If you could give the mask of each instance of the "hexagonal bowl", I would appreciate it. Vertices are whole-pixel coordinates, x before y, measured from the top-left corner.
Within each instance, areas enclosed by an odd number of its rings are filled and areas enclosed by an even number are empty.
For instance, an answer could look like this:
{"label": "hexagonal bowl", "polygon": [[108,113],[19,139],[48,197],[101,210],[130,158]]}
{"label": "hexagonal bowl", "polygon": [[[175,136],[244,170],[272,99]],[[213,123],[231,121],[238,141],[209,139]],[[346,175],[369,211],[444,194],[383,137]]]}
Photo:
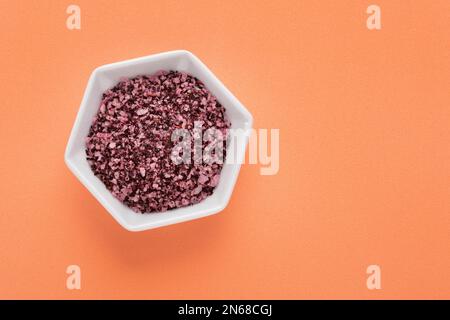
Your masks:
{"label": "hexagonal bowl", "polygon": [[[198,58],[189,51],[177,50],[124,61],[101,66],[95,69],[90,77],[65,152],[65,162],[71,171],[116,220],[121,226],[130,231],[140,231],[200,218],[220,212],[227,206],[230,198],[242,163],[245,156],[245,151],[253,120],[251,114]],[[160,213],[139,214],[134,212],[114,197],[101,181],[93,173],[87,161],[85,151],[85,139],[88,134],[93,118],[98,110],[103,92],[117,84],[122,77],[134,77],[138,75],[155,73],[160,70],[175,70],[187,72],[201,80],[226,109],[226,115],[232,123],[231,129],[241,129],[243,138],[237,139],[235,145],[229,144],[227,148],[233,147],[234,163],[225,163],[222,170],[220,181],[213,194],[201,202],[197,204]]]}

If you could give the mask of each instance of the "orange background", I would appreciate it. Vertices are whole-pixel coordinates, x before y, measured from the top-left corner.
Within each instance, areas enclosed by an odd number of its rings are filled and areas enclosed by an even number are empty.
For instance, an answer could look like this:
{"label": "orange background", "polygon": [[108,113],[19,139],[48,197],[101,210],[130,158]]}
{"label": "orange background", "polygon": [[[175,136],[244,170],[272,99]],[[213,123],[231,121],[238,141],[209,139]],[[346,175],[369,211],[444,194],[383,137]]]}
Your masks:
{"label": "orange background", "polygon": [[[0,298],[435,298],[450,298],[450,21],[450,1],[374,1],[382,10],[382,31],[369,31],[366,27],[368,1],[77,1],[82,11],[82,31],[69,31],[65,25],[68,1],[0,1],[1,81],[0,156]],[[201,58],[254,115],[256,128],[280,128],[280,172],[274,176],[260,176],[258,165],[243,165],[230,205],[219,215],[140,233],[130,233],[120,227],[63,164],[63,153],[90,73],[98,65],[175,49],[188,49]],[[383,289],[371,291],[366,288],[366,267],[371,264],[381,265]],[[67,265],[78,264],[82,271],[82,291],[65,289]]]}

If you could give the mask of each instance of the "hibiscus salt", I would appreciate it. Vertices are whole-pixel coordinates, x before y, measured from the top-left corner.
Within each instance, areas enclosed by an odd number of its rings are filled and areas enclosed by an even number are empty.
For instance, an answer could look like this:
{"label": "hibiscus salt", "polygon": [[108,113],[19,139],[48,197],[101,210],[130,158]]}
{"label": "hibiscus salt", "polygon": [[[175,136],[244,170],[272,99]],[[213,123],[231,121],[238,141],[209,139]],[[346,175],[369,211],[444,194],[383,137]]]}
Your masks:
{"label": "hibiscus salt", "polygon": [[[201,81],[190,75],[176,71],[161,71],[153,75],[136,77],[132,79],[124,79],[103,94],[98,113],[95,117],[86,140],[86,153],[88,162],[95,175],[100,179],[116,198],[135,211],[142,213],[160,212],[190,205],[200,202],[212,194],[219,181],[223,162],[213,162],[195,161],[175,163],[171,157],[176,142],[172,141],[172,133],[178,129],[184,129],[191,133],[195,131],[195,123],[202,123],[202,130],[214,129],[223,132],[222,140],[225,141],[230,124],[225,115],[225,109],[209,91]],[[223,149],[223,161],[227,154]]]}

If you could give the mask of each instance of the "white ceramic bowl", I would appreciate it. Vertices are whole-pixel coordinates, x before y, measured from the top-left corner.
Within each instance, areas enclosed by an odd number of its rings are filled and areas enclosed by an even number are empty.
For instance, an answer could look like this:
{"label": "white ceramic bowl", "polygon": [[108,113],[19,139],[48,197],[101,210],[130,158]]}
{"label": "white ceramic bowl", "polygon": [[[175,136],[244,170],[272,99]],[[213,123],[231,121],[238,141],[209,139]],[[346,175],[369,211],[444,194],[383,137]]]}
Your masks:
{"label": "white ceramic bowl", "polygon": [[[242,161],[245,155],[245,150],[253,120],[251,114],[198,58],[190,52],[183,50],[177,50],[101,66],[94,70],[89,79],[65,152],[65,162],[72,172],[117,221],[121,225],[129,231],[140,231],[195,219],[216,213],[224,209],[228,203],[236,181]],[[226,114],[232,125],[232,129],[242,129],[246,131],[244,139],[238,140],[235,146],[235,157],[236,161],[232,164],[226,163],[222,169],[220,181],[213,194],[201,202],[197,204],[160,213],[142,214],[136,213],[116,199],[98,178],[93,174],[86,159],[85,148],[85,140],[94,117],[98,110],[103,92],[118,83],[120,78],[154,73],[160,70],[173,70],[184,71],[200,79],[215,96],[226,109]]]}

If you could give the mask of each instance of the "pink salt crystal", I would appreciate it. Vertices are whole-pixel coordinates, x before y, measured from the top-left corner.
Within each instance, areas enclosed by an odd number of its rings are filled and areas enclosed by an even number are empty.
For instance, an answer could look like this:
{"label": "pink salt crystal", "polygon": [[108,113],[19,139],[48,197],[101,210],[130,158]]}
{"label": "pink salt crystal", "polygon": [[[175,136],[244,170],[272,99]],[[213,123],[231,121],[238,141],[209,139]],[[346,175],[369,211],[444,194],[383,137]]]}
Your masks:
{"label": "pink salt crystal", "polygon": [[112,141],[109,145],[109,149],[110,148],[112,149],[116,147],[116,144],[113,142]]}
{"label": "pink salt crystal", "polygon": [[203,184],[207,182],[209,178],[206,176],[202,174],[201,174],[198,179],[198,183]]}
{"label": "pink salt crystal", "polygon": [[213,176],[209,184],[212,187],[216,187],[220,179],[220,175],[218,174],[214,176]]}
{"label": "pink salt crystal", "polygon": [[114,192],[113,194],[118,200],[123,201],[125,200],[126,195],[122,193],[118,192]]}
{"label": "pink salt crystal", "polygon": [[202,190],[202,186],[200,185],[198,186],[192,191],[192,195],[195,195],[201,192]]}
{"label": "pink salt crystal", "polygon": [[111,104],[114,108],[115,107],[120,107],[121,105],[118,99],[117,98],[115,99],[111,102]]}
{"label": "pink salt crystal", "polygon": [[146,169],[141,167],[139,170],[140,170],[140,173],[142,177],[145,177],[146,171],[144,170]]}
{"label": "pink salt crystal", "polygon": [[148,111],[148,109],[140,109],[138,110],[137,110],[136,114],[140,116],[141,115],[143,115],[147,113]]}

